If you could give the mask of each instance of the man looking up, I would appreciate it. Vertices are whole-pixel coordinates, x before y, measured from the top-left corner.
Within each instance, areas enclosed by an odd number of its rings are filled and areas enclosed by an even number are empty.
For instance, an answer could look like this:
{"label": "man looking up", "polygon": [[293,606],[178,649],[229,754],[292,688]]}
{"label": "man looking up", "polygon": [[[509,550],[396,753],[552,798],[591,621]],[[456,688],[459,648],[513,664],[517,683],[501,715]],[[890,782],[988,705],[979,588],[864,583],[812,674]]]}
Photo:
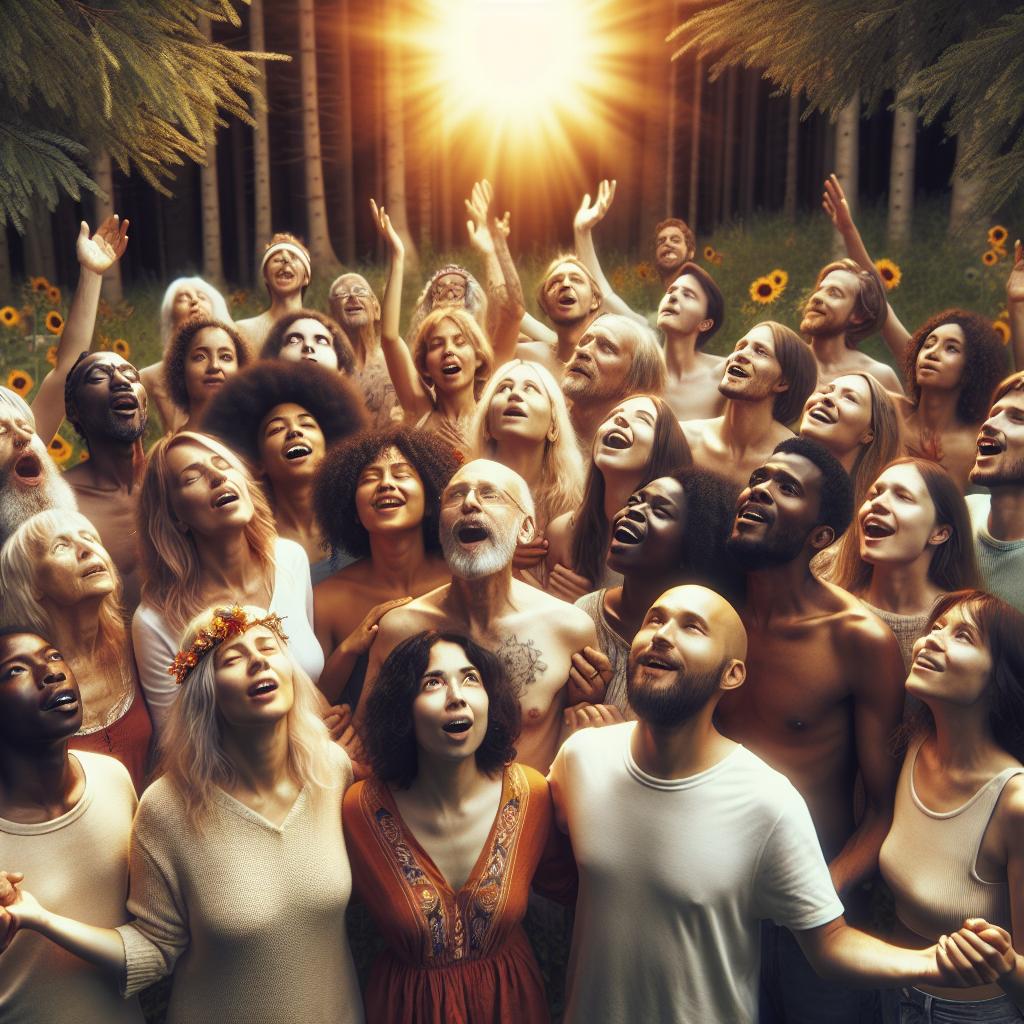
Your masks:
{"label": "man looking up", "polygon": [[818,365],[819,384],[828,383],[838,376],[859,370],[869,373],[888,389],[902,395],[902,384],[892,367],[871,358],[857,349],[859,342],[881,328],[886,318],[887,306],[882,283],[876,272],[864,269],[852,259],[846,258],[828,264],[819,272],[814,290],[805,307],[799,331],[809,341]]}
{"label": "man looking up", "polygon": [[426,629],[464,633],[499,656],[519,692],[523,723],[516,759],[546,773],[558,747],[570,673],[592,682],[600,673],[579,652],[598,660],[610,676],[610,667],[598,650],[594,624],[587,614],[512,577],[512,561],[517,543],[528,543],[534,532],[534,511],[529,489],[517,473],[488,459],[466,463],[455,474],[441,495],[440,540],[453,581],[387,613],[380,621],[379,632],[370,651],[366,685],[372,688],[384,659],[401,639]]}
{"label": "man looking up", "polygon": [[581,452],[589,459],[596,431],[614,408],[631,395],[638,394],[662,395],[666,376],[665,360],[654,333],[646,326],[620,315],[603,314],[592,322],[578,342],[572,358],[562,377],[562,392],[571,403],[570,416]]}
{"label": "man looking up", "polygon": [[[818,443],[800,437],[783,441],[756,471],[739,497],[728,548],[747,575],[747,599],[742,614],[750,642],[746,686],[722,700],[717,716],[718,728],[788,777],[807,803],[835,887],[843,898],[876,871],[879,850],[889,827],[899,765],[890,752],[890,741],[902,717],[904,668],[898,643],[888,628],[848,592],[816,578],[810,570],[810,560],[847,530],[853,514],[852,486],[840,463]],[[772,982],[767,999],[790,1006],[809,1000],[820,1003],[820,1020],[856,1020],[857,995],[817,983],[788,935],[769,927],[765,979]],[[863,784],[864,809],[857,823],[853,798],[858,773]]]}
{"label": "man looking up", "polygon": [[724,476],[740,486],[744,486],[753,470],[759,466],[781,441],[794,435],[788,426],[800,413],[815,384],[815,363],[808,346],[793,332],[777,322],[767,321],[753,327],[737,342],[732,354],[726,359],[718,388],[725,401],[724,413],[713,419],[689,421],[682,424],[695,464]]}
{"label": "man looking up", "polygon": [[996,389],[991,408],[977,439],[977,457],[969,478],[971,483],[988,490],[989,494],[969,494],[966,499],[972,522],[977,560],[986,589],[1005,600],[1019,610],[1024,611],[1024,372],[1017,372],[1006,378]]}
{"label": "man looking up", "polygon": [[[854,983],[897,986],[947,978],[959,986],[976,980],[969,967],[963,977],[942,964],[940,949],[902,950],[849,927],[817,844],[807,808],[792,785],[755,754],[720,734],[712,718],[721,697],[743,693],[747,639],[740,617],[722,597],[700,586],[683,586],[664,592],[649,610],[629,650],[627,693],[637,721],[579,731],[568,739],[556,757],[549,776],[558,823],[570,836],[580,876],[565,1018],[567,1024],[638,1022],[719,1024],[757,1021],[760,919],[771,918],[789,930],[818,973]],[[992,940],[1008,947],[1010,937],[994,932]],[[823,1012],[805,1018],[824,1022],[836,1019]],[[974,950],[973,939],[957,933]]]}
{"label": "man looking up", "polygon": [[311,280],[311,259],[309,251],[299,239],[290,233],[275,233],[266,247],[261,264],[261,272],[271,303],[270,308],[255,316],[237,322],[235,326],[256,352],[261,350],[270,330],[278,319],[287,313],[296,312],[303,308],[303,295]]}
{"label": "man looking up", "polygon": [[66,473],[65,478],[75,492],[79,509],[95,526],[104,546],[111,555],[122,580],[125,611],[130,615],[138,603],[140,583],[136,573],[136,501],[144,463],[142,440],[147,424],[147,396],[137,368],[115,353],[102,351],[84,355],[74,366],[65,383],[65,414],[89,449],[89,458]]}

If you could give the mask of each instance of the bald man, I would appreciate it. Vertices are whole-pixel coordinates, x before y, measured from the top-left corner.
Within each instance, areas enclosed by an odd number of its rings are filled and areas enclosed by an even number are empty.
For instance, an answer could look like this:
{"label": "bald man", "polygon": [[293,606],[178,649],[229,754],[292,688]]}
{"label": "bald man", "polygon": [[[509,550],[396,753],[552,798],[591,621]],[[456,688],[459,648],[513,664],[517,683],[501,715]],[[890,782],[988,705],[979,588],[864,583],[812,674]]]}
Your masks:
{"label": "bald man", "polygon": [[586,613],[513,578],[512,561],[516,546],[533,538],[535,518],[533,503],[525,480],[502,464],[480,459],[461,466],[441,495],[440,540],[453,581],[387,613],[380,621],[379,632],[370,652],[366,686],[372,688],[384,659],[401,639],[427,629],[463,633],[500,657],[519,692],[523,727],[517,746],[517,760],[546,773],[561,740],[562,714],[567,702],[570,671],[589,679],[598,673],[590,659],[601,659],[593,621]]}
{"label": "bald man", "polygon": [[[904,951],[847,926],[806,806],[792,784],[758,757],[718,732],[712,720],[719,698],[744,684],[747,636],[738,614],[722,597],[698,585],[667,590],[649,610],[631,646],[626,691],[638,721],[576,732],[560,749],[549,775],[559,825],[570,835],[580,877],[568,986],[566,1024],[633,1021],[684,1022],[750,1022],[757,1021],[761,918],[770,918],[791,930],[817,972],[863,985],[917,984],[951,976],[940,969],[937,948]],[[954,986],[969,980],[955,975]]]}

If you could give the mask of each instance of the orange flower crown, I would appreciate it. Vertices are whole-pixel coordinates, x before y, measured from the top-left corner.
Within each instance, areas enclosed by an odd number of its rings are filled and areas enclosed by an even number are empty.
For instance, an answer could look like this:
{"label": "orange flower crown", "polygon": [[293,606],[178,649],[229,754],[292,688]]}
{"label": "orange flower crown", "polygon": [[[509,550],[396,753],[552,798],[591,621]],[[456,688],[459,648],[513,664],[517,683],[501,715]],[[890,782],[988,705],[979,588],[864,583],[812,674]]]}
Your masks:
{"label": "orange flower crown", "polygon": [[258,625],[268,626],[284,643],[289,638],[284,634],[282,617],[273,613],[261,618],[250,618],[241,606],[237,605],[222,610],[213,617],[209,625],[199,630],[190,647],[179,652],[168,670],[169,674],[175,676],[177,684],[181,685],[203,657],[226,640],[241,634]]}

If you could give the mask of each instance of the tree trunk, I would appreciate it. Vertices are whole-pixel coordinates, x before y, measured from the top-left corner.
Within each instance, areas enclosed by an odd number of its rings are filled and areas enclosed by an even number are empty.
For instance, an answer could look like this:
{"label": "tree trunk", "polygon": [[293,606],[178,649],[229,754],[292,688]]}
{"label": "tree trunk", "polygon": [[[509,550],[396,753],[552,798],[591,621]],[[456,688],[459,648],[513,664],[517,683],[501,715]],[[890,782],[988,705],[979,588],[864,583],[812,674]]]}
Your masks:
{"label": "tree trunk", "polygon": [[665,173],[665,192],[662,210],[662,217],[672,217],[675,205],[676,179],[678,102],[677,97],[679,82],[679,61],[671,61],[669,76],[667,114]]}
{"label": "tree trunk", "polygon": [[785,216],[791,221],[795,221],[797,206],[799,122],[800,114],[800,93],[794,90],[789,97],[786,150],[785,188],[783,207]]}
{"label": "tree trunk", "polygon": [[712,155],[710,220],[712,228],[718,225],[720,219],[723,187],[723,175],[724,153],[726,147],[724,130],[726,89],[724,80],[720,77],[714,85],[714,104],[711,122],[715,129]]}
{"label": "tree trunk", "polygon": [[887,229],[887,241],[892,246],[904,246],[910,242],[913,210],[916,145],[916,114],[911,108],[898,105],[899,101],[897,96],[897,105],[894,112],[890,175]]}
{"label": "tree trunk", "polygon": [[[256,123],[253,132],[254,208],[254,271],[252,280],[259,284],[258,278],[265,247],[273,233],[272,218],[268,112],[265,104],[256,105],[253,114]],[[264,0],[251,0],[250,19],[250,46],[254,52],[265,52],[264,9]],[[259,61],[260,76],[258,86],[266,101],[268,92],[266,62]]]}
{"label": "tree trunk", "polygon": [[667,112],[666,95],[670,88],[670,64],[665,51],[664,39],[670,27],[667,23],[666,10],[671,14],[671,7],[665,4],[650,4],[646,28],[647,42],[651,56],[647,62],[644,134],[640,165],[641,179],[641,207],[638,228],[642,239],[652,230],[655,223],[660,220],[663,206],[665,158],[667,134],[666,116]]}
{"label": "tree trunk", "polygon": [[978,200],[981,192],[978,180],[963,175],[960,165],[961,148],[965,140],[961,134],[957,138],[957,160],[952,179],[952,190],[948,230],[950,237],[960,234],[974,223],[980,215]]}
{"label": "tree trunk", "polygon": [[45,276],[52,284],[56,277],[56,264],[52,228],[52,215],[42,200],[37,197],[32,200],[31,216],[27,223],[24,238],[24,252],[26,275],[31,276]]}
{"label": "tree trunk", "polygon": [[699,213],[699,172],[701,129],[701,114],[704,72],[702,59],[698,56],[695,63],[694,86],[692,98],[690,167],[688,213],[687,220],[692,230],[696,233]]}
{"label": "tree trunk", "polygon": [[759,90],[761,77],[758,68],[748,68],[745,75],[742,115],[741,181],[740,211],[743,218],[749,218],[753,214],[755,190],[755,170],[757,166],[758,149],[757,144],[757,121]]}
{"label": "tree trunk", "polygon": [[298,11],[300,63],[303,127],[303,142],[308,238],[309,248],[313,263],[321,268],[336,266],[338,262],[330,239],[323,174],[320,133],[316,53],[316,33],[314,0],[299,0]]}
{"label": "tree trunk", "polygon": [[[112,165],[109,153],[103,151],[94,156],[91,169],[94,178],[105,196],[97,195],[95,199],[95,222],[93,229],[117,211],[114,191]],[[115,305],[123,301],[123,292],[121,270],[121,263],[118,259],[103,276],[100,295],[109,303]]]}
{"label": "tree trunk", "polygon": [[354,264],[356,257],[355,205],[354,196],[353,155],[353,121],[351,95],[352,85],[351,48],[352,21],[349,0],[340,0],[338,61],[341,82],[340,115],[340,181],[338,201],[341,221],[341,257],[344,263],[349,265]]}
{"label": "tree trunk", "polygon": [[[203,276],[207,281],[220,287],[224,281],[222,254],[220,211],[217,168],[216,127],[210,126],[211,138],[205,154],[205,162],[200,168],[200,182],[202,221],[202,254]],[[212,27],[209,18],[199,17],[199,25],[207,40],[212,40]]]}
{"label": "tree trunk", "polygon": [[241,282],[251,279],[249,262],[251,254],[248,226],[248,205],[246,196],[244,126],[238,119],[233,119],[230,123],[231,155],[231,174],[234,210],[235,232],[235,245],[234,249],[235,263],[233,280]]}
{"label": "tree trunk", "polygon": [[[414,272],[418,269],[418,255],[409,230],[407,207],[402,70],[401,64],[403,49],[397,42],[388,42],[385,51],[384,109],[385,163],[385,204],[392,223],[405,245],[407,270]],[[401,39],[402,14],[399,10],[400,0],[387,0],[388,39],[394,41]]]}
{"label": "tree trunk", "polygon": [[0,305],[13,304],[13,292],[10,255],[5,221],[0,221]]}
{"label": "tree trunk", "polygon": [[722,199],[720,215],[721,221],[726,222],[731,219],[733,210],[734,144],[735,119],[737,84],[737,69],[731,65],[726,72],[725,125],[723,136],[723,144],[724,150],[722,180]]}
{"label": "tree trunk", "polygon": [[[836,121],[834,171],[845,193],[852,212],[856,209],[858,192],[860,100],[858,92],[848,105],[841,110]],[[845,248],[839,232],[833,231],[833,251],[838,255],[845,255]]]}

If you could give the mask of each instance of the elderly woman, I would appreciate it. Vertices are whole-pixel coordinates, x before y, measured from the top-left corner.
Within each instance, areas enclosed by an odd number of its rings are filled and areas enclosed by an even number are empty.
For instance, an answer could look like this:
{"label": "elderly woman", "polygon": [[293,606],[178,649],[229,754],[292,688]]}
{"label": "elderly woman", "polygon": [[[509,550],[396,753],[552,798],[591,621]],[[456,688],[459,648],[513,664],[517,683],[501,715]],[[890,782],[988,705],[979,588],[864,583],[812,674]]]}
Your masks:
{"label": "elderly woman", "polygon": [[269,608],[286,619],[292,657],[315,680],[323,667],[323,655],[312,629],[312,595],[308,559],[298,544],[277,535],[268,501],[238,456],[216,439],[196,433],[184,432],[158,441],[152,449],[140,492],[138,512],[143,575],[142,600],[132,619],[132,636],[139,676],[159,739],[179,691],[166,674],[183,628],[201,609],[233,599]]}
{"label": "elderly woman", "polygon": [[61,650],[80,682],[82,709],[80,726],[71,740],[72,748],[112,754],[126,766],[139,793],[147,779],[152,733],[150,714],[139,690],[121,607],[121,585],[118,573],[93,524],[79,513],[52,509],[32,516],[0,548],[0,625],[26,624]]}
{"label": "elderly woman", "polygon": [[269,332],[260,352],[260,359],[278,359],[288,362],[314,363],[346,375],[352,375],[355,368],[354,353],[345,332],[335,320],[315,310],[301,309],[282,316]]}
{"label": "elderly woman", "polygon": [[188,321],[176,334],[166,352],[164,360],[164,385],[172,403],[184,416],[180,430],[198,430],[208,404],[226,381],[251,361],[249,348],[234,327],[226,323],[208,319],[200,318]]}
{"label": "elderly woman", "polygon": [[333,570],[324,535],[313,514],[313,487],[327,447],[365,428],[367,422],[362,400],[353,384],[337,373],[315,365],[262,360],[233,377],[208,406],[203,421],[205,431],[220,438],[245,459],[263,483],[273,509],[278,535],[297,542],[307,553],[314,585],[327,577]]}
{"label": "elderly woman", "polygon": [[[207,609],[187,626],[171,671],[182,694],[170,718],[160,777],[143,795],[131,834],[130,922],[115,929],[90,925],[45,910],[25,891],[6,909],[20,929],[30,928],[119,977],[123,993],[129,996],[163,976],[173,975],[167,1024],[226,1024],[294,1020],[359,1024],[364,1016],[343,922],[352,884],[339,807],[352,778],[351,764],[341,748],[331,743],[317,711],[317,690],[290,655],[281,618],[260,608],[236,606]],[[78,870],[93,872],[93,865],[85,862]]]}
{"label": "elderly woman", "polygon": [[368,701],[364,738],[374,776],[346,793],[343,815],[356,892],[365,900],[388,946],[373,966],[365,993],[368,1019],[396,1024],[451,1021],[542,1022],[549,1020],[541,973],[522,927],[530,887],[538,873],[555,888],[571,889],[571,869],[558,878],[560,838],[546,781],[538,772],[513,762],[520,723],[519,701],[497,657],[463,636],[432,631],[417,634],[398,645],[385,661]]}

